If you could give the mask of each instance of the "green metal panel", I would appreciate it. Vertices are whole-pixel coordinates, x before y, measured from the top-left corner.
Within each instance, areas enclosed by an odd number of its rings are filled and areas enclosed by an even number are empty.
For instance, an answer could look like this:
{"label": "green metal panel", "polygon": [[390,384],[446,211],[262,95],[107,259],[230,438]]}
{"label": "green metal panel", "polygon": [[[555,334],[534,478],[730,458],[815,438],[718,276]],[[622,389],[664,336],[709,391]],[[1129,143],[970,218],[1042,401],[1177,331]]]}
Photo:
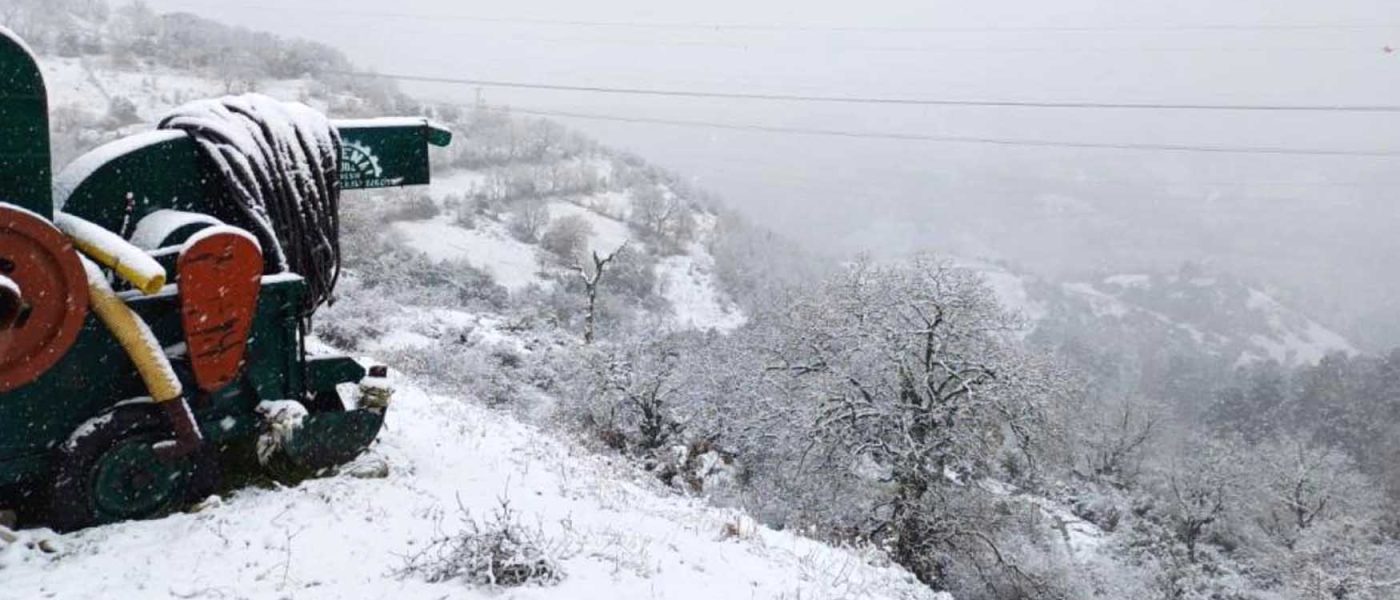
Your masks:
{"label": "green metal panel", "polygon": [[308,359],[306,365],[306,389],[310,392],[315,392],[331,390],[337,385],[344,383],[359,382],[366,376],[366,368],[356,360],[345,356],[317,356]]}
{"label": "green metal panel", "polygon": [[348,462],[368,447],[376,437],[384,422],[384,413],[364,408],[346,411],[313,413],[304,419],[302,427],[286,446],[285,451],[293,463],[306,469],[319,470]]}
{"label": "green metal panel", "polygon": [[[145,388],[126,353],[94,315],[90,315],[78,340],[63,361],[28,386],[0,395],[0,485],[43,475],[49,462],[36,460],[58,446],[85,421],[105,411],[119,400],[147,395]],[[293,275],[265,276],[247,352],[246,380],[231,384],[232,389],[218,391],[193,408],[207,431],[225,416],[250,416],[259,400],[298,398],[304,393],[299,332],[296,321],[305,282]],[[132,296],[128,303],[148,324],[163,346],[171,347],[184,341],[178,310],[178,295],[164,293],[149,297]],[[187,390],[196,390],[186,362],[180,359],[172,361]]]}
{"label": "green metal panel", "polygon": [[[179,131],[157,131],[140,134],[105,145],[75,160],[58,175],[55,187],[61,210],[93,222],[127,237],[142,217],[159,209],[173,209],[210,214],[234,225],[242,225],[239,212],[230,210],[223,184],[215,168],[189,136]],[[430,180],[428,146],[449,144],[452,133],[421,118],[392,118],[333,122],[343,137],[341,185],[344,190],[428,184]]]}
{"label": "green metal panel", "polygon": [[259,400],[300,399],[304,392],[299,315],[305,284],[301,277],[289,274],[264,277],[265,284],[260,294],[258,313],[249,337],[249,345],[246,355],[246,374]]}
{"label": "green metal panel", "polygon": [[225,218],[219,208],[228,204],[218,201],[225,193],[217,179],[210,175],[215,171],[191,137],[180,131],[152,131],[125,138],[100,147],[74,161],[58,174],[54,187],[59,210],[89,220],[128,238],[141,218],[155,210],[170,209],[202,212]]}
{"label": "green metal panel", "polygon": [[[68,166],[56,179],[51,176],[46,88],[34,58],[19,40],[0,27],[0,199],[52,218],[55,201],[64,210],[129,238],[140,218],[162,208],[210,214],[232,224],[241,226],[239,213],[230,209],[222,179],[194,141],[183,132],[157,131],[126,138],[94,150]],[[145,388],[125,351],[95,316],[89,315],[74,345],[57,365],[23,388],[0,394],[0,487],[18,483],[30,486],[49,472],[52,452],[86,421],[110,409],[117,401],[146,395]],[[222,444],[256,433],[254,408],[260,400],[303,398],[309,387],[318,390],[363,377],[363,366],[340,356],[305,360],[299,318],[304,281],[293,274],[264,277],[247,351],[244,377],[224,389],[193,399],[195,415],[211,443]],[[446,146],[452,133],[421,118],[336,121],[343,140],[341,188],[358,189],[429,183],[428,145]],[[332,456],[358,449],[372,440],[383,418],[379,411],[351,411],[312,420],[327,439],[308,439],[303,457]],[[166,348],[184,342],[176,290],[173,286],[150,297],[128,294],[127,300]],[[196,390],[186,358],[171,360],[187,390]]]}
{"label": "green metal panel", "polygon": [[142,385],[126,355],[95,316],[89,316],[76,342],[66,358],[30,384],[0,396],[0,462],[20,456],[47,451],[62,443],[80,424],[121,399],[145,395]]}
{"label": "green metal panel", "polygon": [[362,120],[345,120],[333,122],[343,137],[341,180],[342,189],[363,189],[427,184],[430,180],[428,146],[447,146],[451,140],[451,132],[423,118],[386,118]]}
{"label": "green metal panel", "polygon": [[35,59],[23,43],[0,26],[0,199],[21,206],[46,217],[52,217],[51,165],[46,89]]}

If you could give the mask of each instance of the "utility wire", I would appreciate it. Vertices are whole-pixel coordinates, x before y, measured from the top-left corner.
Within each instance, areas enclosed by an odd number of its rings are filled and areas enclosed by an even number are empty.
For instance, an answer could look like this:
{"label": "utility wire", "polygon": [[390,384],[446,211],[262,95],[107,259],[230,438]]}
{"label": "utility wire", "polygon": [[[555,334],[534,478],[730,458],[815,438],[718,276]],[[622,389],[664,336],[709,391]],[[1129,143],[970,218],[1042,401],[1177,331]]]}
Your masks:
{"label": "utility wire", "polygon": [[510,108],[510,112],[524,115],[644,124],[754,132],[866,139],[994,145],[1002,146],[1185,152],[1311,156],[1381,157],[1388,158],[1400,157],[1400,151],[1386,150],[1302,149],[1271,147],[1219,146],[1179,144],[1109,143],[940,135],[807,128],[637,117],[572,112]]}
{"label": "utility wire", "polygon": [[[954,176],[937,176],[932,181],[941,186],[981,186],[988,182],[1010,185],[1024,185],[1072,187],[1082,186],[1089,187],[1109,186],[1129,188],[1259,188],[1273,192],[1280,188],[1335,189],[1351,189],[1370,190],[1378,188],[1400,188],[1400,181],[1380,179],[1368,181],[1352,180],[1248,180],[1137,178],[1081,178],[1061,173],[1043,173],[1032,175],[1012,175],[975,170],[958,170]],[[927,182],[930,176],[928,169],[862,166],[857,170],[824,170],[829,176],[818,182],[797,175],[812,167],[787,164],[763,164],[754,157],[733,157],[700,150],[709,162],[717,164],[726,172],[736,173],[761,174],[766,180],[775,173],[781,182],[783,174],[794,175],[789,183],[801,182],[816,188],[834,182],[852,185],[869,185],[870,175],[883,180],[909,180],[915,178]]]}
{"label": "utility wire", "polygon": [[860,25],[848,26],[703,22],[593,20],[482,16],[478,15],[349,10],[344,9],[322,10],[305,7],[287,7],[282,5],[232,2],[225,0],[209,1],[185,0],[186,3],[264,10],[307,12],[336,16],[472,22],[494,24],[509,24],[533,26],[712,31],[878,33],[996,33],[1061,32],[1069,33],[1164,32],[1341,31],[1400,31],[1400,23],[1340,23],[1262,24],[1233,23],[1162,25],[1142,24],[1096,25],[954,26],[876,26]]}
{"label": "utility wire", "polygon": [[1247,104],[1079,102],[1069,102],[870,97],[703,91],[650,88],[593,86],[429,76],[358,71],[328,71],[329,74],[356,77],[390,79],[400,81],[468,85],[488,87],[630,95],[770,101],[887,105],[986,107],[1046,109],[1085,109],[1301,112],[1396,113],[1400,113],[1400,105],[1367,105],[1345,104],[1321,105]]}
{"label": "utility wire", "polygon": [[[1097,46],[1080,47],[1060,44],[1042,47],[993,45],[960,47],[851,44],[845,43],[823,45],[824,51],[840,53],[925,54],[1046,54],[1069,53],[1297,53],[1361,53],[1382,51],[1385,47],[1378,42],[1345,46]],[[300,7],[275,7],[268,5],[233,4],[239,7],[369,19],[409,18],[435,22],[460,20],[490,24],[506,24],[609,27],[627,27],[642,30],[658,26],[663,30],[679,28],[695,29],[697,33],[726,32],[737,26],[739,31],[786,31],[809,32],[823,30],[819,28],[804,27],[644,23],[545,20],[372,12],[333,12]],[[619,39],[610,30],[604,38],[573,38],[531,37],[529,44],[578,45],[582,44],[627,47],[702,48],[748,52],[759,50],[793,53],[806,53],[812,51],[800,44],[774,44],[772,39],[757,41],[704,40],[652,39]],[[1019,31],[1086,32],[1137,34],[1155,30],[1150,25],[1124,28],[1060,27],[991,28],[985,27],[945,28],[931,33],[1014,33]],[[1400,25],[1393,27],[1370,25],[1285,25],[1281,26],[1188,26],[1184,30],[1249,31],[1257,30],[1292,31],[1327,30],[1400,30]],[[511,30],[512,41],[519,41],[518,32]],[[857,32],[862,28],[839,29],[835,30]]]}

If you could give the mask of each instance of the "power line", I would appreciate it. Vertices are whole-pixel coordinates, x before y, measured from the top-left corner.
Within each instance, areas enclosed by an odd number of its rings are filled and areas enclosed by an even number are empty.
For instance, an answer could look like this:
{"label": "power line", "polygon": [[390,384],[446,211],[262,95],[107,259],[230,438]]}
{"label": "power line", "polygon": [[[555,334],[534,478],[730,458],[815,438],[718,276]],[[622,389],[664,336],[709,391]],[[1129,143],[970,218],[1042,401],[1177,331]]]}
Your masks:
{"label": "power line", "polygon": [[343,9],[327,10],[266,4],[230,2],[223,0],[215,2],[185,1],[190,3],[267,10],[306,12],[339,16],[470,22],[490,24],[508,24],[532,26],[670,30],[779,32],[880,33],[1025,33],[1040,32],[1057,33],[1222,32],[1288,31],[1400,31],[1400,23],[1340,23],[1264,24],[1230,23],[1162,25],[1145,24],[1088,25],[934,26],[816,25],[745,23],[556,19],[517,17],[493,17],[480,15],[349,10]]}
{"label": "power line", "polygon": [[[987,183],[1014,185],[1056,186],[1052,192],[1062,187],[1093,187],[1108,186],[1131,189],[1156,188],[1191,188],[1196,191],[1202,188],[1259,188],[1273,192],[1279,188],[1342,189],[1372,190],[1378,188],[1400,188],[1400,181],[1388,180],[1359,181],[1355,180],[1302,181],[1298,180],[1200,180],[1148,178],[1082,179],[1061,174],[1013,175],[976,170],[957,170],[955,177],[936,177],[931,179],[928,170],[863,166],[852,170],[834,173],[821,167],[794,168],[786,165],[762,165],[751,159],[734,158],[727,155],[707,154],[706,161],[720,165],[726,173],[760,174],[765,182],[772,181],[798,186],[816,188],[834,185],[868,187],[872,185],[872,175],[881,180],[917,178],[925,186],[930,182],[946,187],[963,186],[985,187]],[[799,174],[814,168],[822,171],[824,175],[819,181]]]}
{"label": "power line", "polygon": [[938,135],[790,127],[637,117],[572,112],[509,108],[510,112],[534,116],[564,118],[753,132],[866,139],[993,145],[1001,146],[1154,151],[1316,156],[1382,157],[1387,158],[1400,157],[1400,151],[1390,150],[1297,149],[1293,148],[1194,145],[1188,144],[1110,143]]}
{"label": "power line", "polygon": [[[809,54],[816,49],[829,53],[861,53],[930,55],[949,54],[1044,54],[1127,53],[1309,53],[1314,54],[1325,53],[1384,54],[1384,47],[1378,43],[1341,46],[1251,46],[1229,45],[1207,46],[1071,46],[1063,44],[1035,46],[985,45],[980,46],[880,45],[841,43],[823,43],[815,49],[811,43],[784,43],[792,38],[767,39],[756,41],[694,40],[624,38],[609,34],[601,38],[536,36],[528,40],[529,45],[545,44],[567,46],[590,45],[637,48],[696,48],[743,52],[747,53],[760,50],[766,53],[798,53]],[[511,42],[526,42],[519,35],[511,35]]]}
{"label": "power line", "polygon": [[[823,50],[830,52],[901,54],[1025,54],[1080,53],[1284,53],[1355,53],[1378,52],[1384,49],[1379,41],[1373,44],[1338,46],[1070,46],[1059,44],[1038,47],[993,45],[960,47],[851,44],[824,44]],[[562,45],[584,44],[629,47],[708,48],[749,52],[758,47],[789,53],[811,52],[801,44],[774,44],[774,38],[756,41],[650,39],[634,39],[618,38],[610,33],[602,39],[534,37],[528,42]],[[345,17],[418,19],[433,22],[461,20],[491,24],[556,25],[561,26],[632,27],[646,30],[657,24],[664,30],[668,24],[580,21],[567,21],[415,14],[354,11],[325,11],[300,7],[273,7],[269,5],[233,4],[237,6],[261,10],[270,9]],[[1089,32],[1136,34],[1155,30],[1152,26],[1126,28],[1058,27],[996,28],[941,28],[942,33],[1012,33],[1020,31]],[[1188,26],[1185,30],[1247,31],[1260,30],[1286,31],[1371,29],[1400,31],[1400,25],[1393,27],[1369,25],[1289,25],[1278,26]],[[816,29],[798,26],[794,29],[777,26],[753,26],[755,31],[818,31]],[[685,25],[702,33],[728,31],[727,25]],[[520,41],[517,33],[512,33],[512,41]]]}
{"label": "power line", "polygon": [[702,91],[650,88],[593,86],[462,78],[441,77],[356,71],[329,71],[330,74],[358,77],[391,79],[400,81],[470,85],[489,87],[610,94],[743,100],[913,106],[947,106],[1047,109],[1179,110],[1208,111],[1323,112],[1376,113],[1400,113],[1400,105],[1280,105],[1136,103],[1104,102],[1060,102],[1005,100],[980,100],[836,96],[763,93]]}
{"label": "power line", "polygon": [[[1230,45],[1208,46],[1072,46],[1061,44],[1034,46],[987,45],[979,46],[936,46],[876,45],[841,43],[837,44],[823,43],[815,49],[830,53],[929,54],[1038,54],[1133,53],[1308,53],[1315,54],[1324,53],[1381,54],[1385,47],[1377,44],[1338,46],[1250,46]],[[612,34],[601,38],[555,37],[533,37],[527,43],[568,46],[589,45],[644,48],[698,48],[745,52],[761,51],[811,54],[815,48],[809,43],[805,44],[778,43],[791,38],[771,39],[756,41],[730,41],[621,38]],[[522,42],[521,36],[511,36],[511,42]]]}

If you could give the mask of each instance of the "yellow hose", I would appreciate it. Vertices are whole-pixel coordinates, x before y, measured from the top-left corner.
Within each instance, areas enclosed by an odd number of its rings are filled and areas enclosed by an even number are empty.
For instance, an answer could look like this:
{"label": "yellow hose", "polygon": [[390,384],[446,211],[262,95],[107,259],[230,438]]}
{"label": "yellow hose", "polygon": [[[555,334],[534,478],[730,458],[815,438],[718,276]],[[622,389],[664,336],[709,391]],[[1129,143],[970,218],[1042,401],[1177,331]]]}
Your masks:
{"label": "yellow hose", "polygon": [[89,284],[90,306],[128,354],[153,399],[157,402],[180,400],[183,392],[181,384],[155,336],[143,320],[122,300],[116,295],[98,266],[83,256],[82,261],[86,269]]}
{"label": "yellow hose", "polygon": [[69,236],[80,251],[98,263],[113,270],[117,275],[147,295],[160,291],[167,281],[164,268],[145,252],[118,235],[90,222],[66,213],[56,213],[54,220],[59,229]]}

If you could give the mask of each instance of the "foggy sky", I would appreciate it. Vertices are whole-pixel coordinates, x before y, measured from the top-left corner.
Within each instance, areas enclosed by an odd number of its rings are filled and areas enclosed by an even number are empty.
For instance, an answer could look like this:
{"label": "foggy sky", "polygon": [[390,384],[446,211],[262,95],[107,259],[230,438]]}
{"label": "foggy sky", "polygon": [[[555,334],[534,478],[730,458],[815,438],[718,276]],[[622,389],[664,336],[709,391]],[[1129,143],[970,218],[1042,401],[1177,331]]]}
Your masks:
{"label": "foggy sky", "polygon": [[[149,0],[156,10],[185,10],[234,24],[325,42],[344,50],[359,64],[384,72],[563,84],[858,96],[1012,100],[1277,104],[1400,104],[1400,55],[1381,48],[1400,45],[1400,5],[1393,0],[1045,0],[801,2],[606,0],[522,0],[490,3],[441,0]],[[893,254],[926,248],[1007,260],[1051,276],[1166,267],[1188,259],[1207,262],[1278,287],[1352,333],[1400,320],[1397,225],[1400,158],[1300,157],[1026,148],[807,137],[560,119],[567,124],[695,179],[757,221],[820,249]],[[1077,141],[1400,150],[1400,114],[1185,112],[871,106],[618,96],[418,84],[404,87],[426,98],[484,101],[530,109],[832,129]],[[628,27],[617,23],[716,24],[808,28],[787,30]],[[452,17],[610,22],[608,27],[456,19]],[[969,32],[833,31],[831,28],[969,28]],[[1181,29],[1233,25],[1290,26],[1277,30]],[[1110,28],[1106,31],[1023,31],[1027,27]],[[1371,342],[1400,342],[1400,326],[1390,329]],[[1314,28],[1326,25],[1365,25],[1345,30]]]}

